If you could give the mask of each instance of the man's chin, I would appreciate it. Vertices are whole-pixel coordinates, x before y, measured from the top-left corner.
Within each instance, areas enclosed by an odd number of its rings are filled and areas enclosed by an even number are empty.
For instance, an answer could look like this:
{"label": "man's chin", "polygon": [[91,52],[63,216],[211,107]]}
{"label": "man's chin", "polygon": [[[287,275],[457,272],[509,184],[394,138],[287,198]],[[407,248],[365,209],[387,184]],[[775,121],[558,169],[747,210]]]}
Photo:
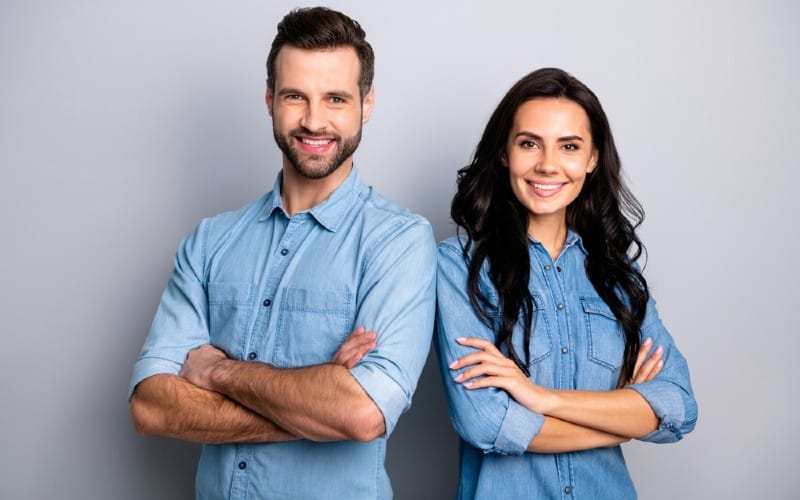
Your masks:
{"label": "man's chin", "polygon": [[309,157],[309,159],[298,161],[290,161],[295,171],[303,177],[308,179],[315,180],[324,178],[335,172],[342,165],[333,165],[331,161],[325,161],[321,159],[318,162]]}

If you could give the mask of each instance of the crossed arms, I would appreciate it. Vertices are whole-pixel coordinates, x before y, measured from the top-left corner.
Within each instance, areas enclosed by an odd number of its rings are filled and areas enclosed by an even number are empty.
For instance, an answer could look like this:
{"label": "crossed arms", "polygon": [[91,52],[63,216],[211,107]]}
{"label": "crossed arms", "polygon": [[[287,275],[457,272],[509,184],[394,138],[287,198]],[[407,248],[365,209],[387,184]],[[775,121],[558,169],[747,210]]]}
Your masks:
{"label": "crossed arms", "polygon": [[231,360],[223,351],[207,344],[190,352],[179,375],[158,374],[147,378],[138,384],[131,399],[131,410],[136,430],[143,435],[158,435],[205,443],[275,442],[303,438],[318,441],[348,440],[369,441],[383,434],[385,430],[383,415],[348,370],[376,345],[376,333],[358,328],[345,340],[329,363],[294,369],[279,369],[266,364]]}

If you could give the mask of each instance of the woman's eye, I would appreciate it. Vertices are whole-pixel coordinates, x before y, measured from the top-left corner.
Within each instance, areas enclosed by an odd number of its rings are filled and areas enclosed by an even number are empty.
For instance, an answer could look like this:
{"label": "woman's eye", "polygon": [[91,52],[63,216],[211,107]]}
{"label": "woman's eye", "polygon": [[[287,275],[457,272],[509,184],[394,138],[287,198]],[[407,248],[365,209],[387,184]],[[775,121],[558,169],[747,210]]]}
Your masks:
{"label": "woman's eye", "polygon": [[526,149],[530,149],[538,147],[538,146],[535,142],[525,140],[527,141],[522,141],[520,144],[521,147]]}
{"label": "woman's eye", "polygon": [[565,149],[569,151],[576,151],[579,149],[578,145],[572,143],[568,143],[563,146],[564,148]]}

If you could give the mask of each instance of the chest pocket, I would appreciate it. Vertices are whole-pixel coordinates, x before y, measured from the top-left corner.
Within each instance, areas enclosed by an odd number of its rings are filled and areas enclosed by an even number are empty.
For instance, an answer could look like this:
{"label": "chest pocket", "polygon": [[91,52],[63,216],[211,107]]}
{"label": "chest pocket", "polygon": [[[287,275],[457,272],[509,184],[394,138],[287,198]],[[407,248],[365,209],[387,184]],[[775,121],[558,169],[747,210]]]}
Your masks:
{"label": "chest pocket", "polygon": [[590,360],[613,371],[619,370],[623,362],[625,340],[622,328],[611,310],[603,300],[598,298],[581,298],[588,336],[588,355]]}
{"label": "chest pocket", "polygon": [[328,362],[352,329],[354,318],[354,296],[349,290],[330,290],[286,288],[281,301],[274,348],[273,359],[276,365],[282,367],[297,367]]}
{"label": "chest pocket", "polygon": [[250,318],[254,308],[253,304],[255,296],[255,285],[251,283],[237,282],[209,282],[207,288],[209,313],[208,314],[209,322],[210,342],[214,345],[221,348],[231,355],[241,350],[239,346],[244,336],[243,332],[247,331]]}
{"label": "chest pocket", "polygon": [[533,308],[530,346],[530,361],[529,366],[539,363],[550,355],[552,349],[552,345],[549,325],[545,310],[543,298],[536,294],[532,294],[533,302]]}

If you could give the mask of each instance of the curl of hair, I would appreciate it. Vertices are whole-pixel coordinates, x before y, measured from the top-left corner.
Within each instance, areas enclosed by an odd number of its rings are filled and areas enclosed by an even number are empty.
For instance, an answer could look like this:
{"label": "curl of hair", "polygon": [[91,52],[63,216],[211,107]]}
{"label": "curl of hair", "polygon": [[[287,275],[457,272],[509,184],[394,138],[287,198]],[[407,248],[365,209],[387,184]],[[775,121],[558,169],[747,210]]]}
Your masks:
{"label": "curl of hair", "polygon": [[[635,264],[645,249],[635,231],[644,218],[644,210],[622,180],[620,161],[606,115],[594,93],[574,77],[557,68],[543,68],[529,74],[516,83],[503,98],[489,119],[470,164],[458,170],[457,191],[451,204],[451,217],[466,236],[463,254],[468,263],[467,293],[474,311],[488,327],[498,327],[496,344],[505,346],[510,357],[529,376],[529,353],[533,308],[533,302],[529,287],[530,265],[527,210],[516,198],[511,188],[508,170],[501,161],[517,109],[526,101],[537,98],[565,98],[580,105],[588,115],[593,143],[598,152],[598,162],[593,172],[589,174],[579,195],[567,208],[566,220],[568,227],[580,235],[587,252],[585,267],[590,282],[620,323],[625,336],[623,363],[618,386],[623,386],[632,377],[640,342],[639,336],[649,296],[646,280]],[[479,276],[484,263],[488,263],[488,275],[498,294],[498,303],[493,305],[479,288]],[[523,330],[524,363],[512,345],[512,333],[519,322]]]}
{"label": "curl of hair", "polygon": [[276,76],[275,60],[281,48],[287,44],[301,49],[312,50],[324,50],[350,46],[356,51],[360,64],[359,88],[362,99],[370,90],[374,75],[374,53],[372,47],[365,39],[366,35],[359,23],[342,13],[325,7],[312,7],[292,10],[278,23],[277,32],[267,58],[267,83],[270,89],[274,91]]}

